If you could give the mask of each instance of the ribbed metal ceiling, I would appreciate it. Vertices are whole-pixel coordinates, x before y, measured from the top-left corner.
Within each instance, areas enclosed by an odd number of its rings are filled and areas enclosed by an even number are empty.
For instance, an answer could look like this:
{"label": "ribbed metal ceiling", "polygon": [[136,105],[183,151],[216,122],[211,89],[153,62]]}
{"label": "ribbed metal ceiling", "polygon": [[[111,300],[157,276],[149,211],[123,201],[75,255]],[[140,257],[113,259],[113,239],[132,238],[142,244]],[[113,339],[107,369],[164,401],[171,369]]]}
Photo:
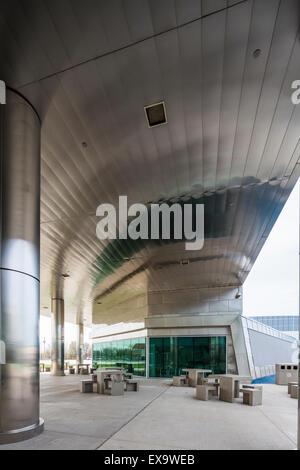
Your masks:
{"label": "ribbed metal ceiling", "polygon": [[[243,283],[299,174],[300,107],[291,103],[291,82],[300,78],[300,53],[299,30],[300,5],[298,0],[247,0],[243,1],[203,0],[85,0],[37,0],[1,1],[0,13],[1,35],[0,63],[1,79],[24,94],[36,106],[42,120],[41,277],[41,307],[50,306],[51,286],[58,282],[66,301],[66,319],[74,322],[79,315],[90,322],[93,299],[117,284],[137,273],[130,283],[130,290],[143,290],[148,277],[159,290],[161,280],[156,279],[157,265],[180,262],[187,255],[182,244],[171,246],[137,247],[125,242],[109,246],[96,238],[96,208],[102,202],[116,203],[119,195],[128,195],[129,203],[193,199],[206,203],[206,241],[204,250],[187,254],[199,263],[198,285],[229,285]],[[164,100],[169,123],[149,130],[145,117],[144,106]]]}

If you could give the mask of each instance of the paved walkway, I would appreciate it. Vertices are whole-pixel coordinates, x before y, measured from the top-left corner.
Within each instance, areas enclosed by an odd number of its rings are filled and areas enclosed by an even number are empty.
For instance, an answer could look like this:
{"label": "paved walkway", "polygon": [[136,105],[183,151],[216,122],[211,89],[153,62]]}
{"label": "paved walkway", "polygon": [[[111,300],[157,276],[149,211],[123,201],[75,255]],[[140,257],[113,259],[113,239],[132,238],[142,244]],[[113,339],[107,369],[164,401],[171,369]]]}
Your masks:
{"label": "paved walkway", "polygon": [[161,379],[141,380],[140,393],[128,392],[122,397],[113,397],[94,394],[80,394],[79,389],[79,376],[53,377],[49,374],[41,374],[41,415],[45,420],[45,430],[43,434],[33,439],[16,444],[0,446],[0,449],[101,449],[105,450],[124,449],[289,449],[296,448],[296,434],[297,400],[291,399],[287,393],[287,388],[270,384],[264,385],[263,406],[253,407],[242,405],[240,399],[231,404],[213,400],[202,402],[194,398],[195,390],[191,388],[178,388],[169,386],[170,381]]}

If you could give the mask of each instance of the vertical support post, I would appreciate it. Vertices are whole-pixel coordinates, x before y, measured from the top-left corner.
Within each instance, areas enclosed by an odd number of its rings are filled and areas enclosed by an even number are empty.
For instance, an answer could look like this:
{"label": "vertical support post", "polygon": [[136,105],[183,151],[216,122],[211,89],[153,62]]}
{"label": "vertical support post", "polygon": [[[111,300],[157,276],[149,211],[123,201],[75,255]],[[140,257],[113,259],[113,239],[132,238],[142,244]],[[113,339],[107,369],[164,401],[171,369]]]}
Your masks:
{"label": "vertical support post", "polygon": [[40,120],[34,108],[17,92],[7,88],[6,104],[0,104],[0,444],[16,442],[33,437],[43,431],[43,421],[39,416],[39,333],[40,251]]}
{"label": "vertical support post", "polygon": [[83,355],[84,337],[84,325],[81,323],[79,323],[78,326],[78,331],[77,350],[77,364],[81,364],[83,359]]}
{"label": "vertical support post", "polygon": [[52,329],[52,349],[51,353],[52,365],[52,374],[56,376],[64,376],[64,312],[64,300],[60,298],[52,298],[51,305]]}
{"label": "vertical support post", "polygon": [[[300,395],[299,393],[300,375],[300,329],[299,327],[298,344],[298,418],[297,437],[297,447],[299,451],[300,449]],[[300,272],[300,251],[299,249],[298,268]],[[300,310],[299,313],[299,323],[298,323],[300,326]],[[299,201],[300,199],[300,190],[299,192]],[[299,287],[299,296],[300,294],[300,285]],[[299,248],[300,246],[300,238],[299,240]],[[299,306],[300,304],[300,297],[299,299]],[[300,276],[299,278],[299,283],[300,281]],[[300,237],[300,232],[299,235]]]}

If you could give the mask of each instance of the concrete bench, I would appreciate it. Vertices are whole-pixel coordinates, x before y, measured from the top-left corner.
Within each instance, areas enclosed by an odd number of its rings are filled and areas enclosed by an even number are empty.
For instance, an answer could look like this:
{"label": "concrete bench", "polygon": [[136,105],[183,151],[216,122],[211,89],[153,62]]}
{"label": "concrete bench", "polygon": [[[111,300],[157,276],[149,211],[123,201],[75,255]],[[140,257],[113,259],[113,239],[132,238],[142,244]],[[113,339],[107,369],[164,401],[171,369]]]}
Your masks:
{"label": "concrete bench", "polygon": [[247,388],[245,387],[240,389],[240,393],[241,391],[243,395],[243,404],[247,405],[252,406],[262,405],[262,389],[254,388]]}
{"label": "concrete bench", "polygon": [[117,382],[113,380],[109,379],[104,379],[104,394],[107,394],[113,396],[117,396],[124,395],[124,382]]}
{"label": "concrete bench", "polygon": [[298,384],[293,384],[295,385],[291,385],[291,393],[290,391],[291,398],[296,398],[297,400],[298,396]]}
{"label": "concrete bench", "polygon": [[139,390],[139,382],[135,380],[127,379],[125,382],[125,390],[128,391],[133,391],[138,392]]}
{"label": "concrete bench", "polygon": [[294,385],[298,385],[298,382],[289,382],[288,385],[288,394],[291,394],[291,386]]}
{"label": "concrete bench", "polygon": [[241,387],[242,389],[246,388],[247,389],[255,389],[263,391],[261,390],[263,390],[263,386],[259,384],[242,384]]}
{"label": "concrete bench", "polygon": [[94,384],[93,380],[81,380],[80,383],[80,392],[83,393],[93,393],[93,384]]}
{"label": "concrete bench", "polygon": [[186,376],[174,376],[173,379],[173,386],[182,387],[187,385],[187,380]]}
{"label": "concrete bench", "polygon": [[125,379],[129,379],[127,380],[133,379],[133,374],[129,373],[123,373],[124,380]]}
{"label": "concrete bench", "polygon": [[214,391],[213,395],[218,396],[219,394],[219,392],[220,384],[218,379],[204,379],[204,384],[202,385],[210,386],[214,387]]}
{"label": "concrete bench", "polygon": [[203,400],[201,401],[206,401],[213,396],[217,395],[216,394],[216,388],[215,384],[205,384],[203,385],[196,385],[196,399]]}

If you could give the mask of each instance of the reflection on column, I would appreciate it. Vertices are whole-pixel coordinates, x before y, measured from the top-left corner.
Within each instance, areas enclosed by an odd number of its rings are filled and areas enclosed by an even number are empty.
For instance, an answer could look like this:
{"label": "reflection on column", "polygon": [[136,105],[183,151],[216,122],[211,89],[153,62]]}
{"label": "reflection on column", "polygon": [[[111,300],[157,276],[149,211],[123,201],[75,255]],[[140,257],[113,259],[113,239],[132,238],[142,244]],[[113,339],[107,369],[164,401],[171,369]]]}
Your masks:
{"label": "reflection on column", "polygon": [[65,375],[64,372],[64,300],[60,298],[52,298],[51,305],[52,331],[52,348],[51,352],[52,368],[52,374],[57,376],[61,376]]}
{"label": "reflection on column", "polygon": [[37,114],[28,102],[17,93],[7,89],[7,104],[0,106],[0,134],[1,138],[0,151],[0,197],[1,201],[0,224],[0,444],[15,442],[32,437],[43,431],[43,420],[39,418],[39,289],[40,207],[40,123]]}
{"label": "reflection on column", "polygon": [[79,323],[78,326],[78,331],[77,350],[77,355],[76,359],[78,364],[81,364],[83,360],[83,356],[84,338],[84,327],[82,323]]}

